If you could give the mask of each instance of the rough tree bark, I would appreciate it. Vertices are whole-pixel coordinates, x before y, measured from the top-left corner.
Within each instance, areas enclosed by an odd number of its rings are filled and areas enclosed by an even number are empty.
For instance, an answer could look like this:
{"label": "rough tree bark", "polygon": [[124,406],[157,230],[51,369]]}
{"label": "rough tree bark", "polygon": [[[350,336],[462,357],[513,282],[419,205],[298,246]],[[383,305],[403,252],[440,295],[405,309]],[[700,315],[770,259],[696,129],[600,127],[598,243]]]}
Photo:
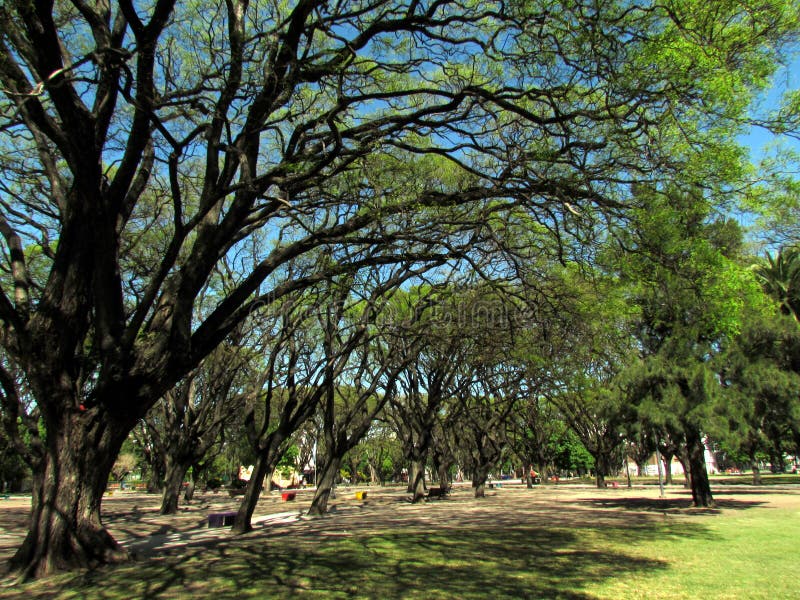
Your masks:
{"label": "rough tree bark", "polygon": [[474,492],[474,498],[484,498],[486,485],[488,478],[489,468],[484,465],[474,467],[472,479],[472,485]]}
{"label": "rough tree bark", "polygon": [[606,488],[605,477],[604,468],[600,467],[596,462],[595,469],[596,488]]}
{"label": "rough tree bark", "polygon": [[412,495],[411,503],[417,503],[421,502],[425,499],[426,487],[425,477],[426,457],[416,457],[412,463],[412,468],[409,469],[409,490]]}
{"label": "rough tree bark", "polygon": [[406,493],[412,493],[414,490],[414,483],[416,478],[415,469],[415,464],[412,459],[408,464],[408,477],[406,489]]}
{"label": "rough tree bark", "polygon": [[683,486],[686,490],[691,488],[690,471],[690,465],[688,448],[688,444],[684,443],[678,450],[677,458],[683,470]]}
{"label": "rough tree bark", "polygon": [[705,460],[705,449],[700,432],[696,427],[690,425],[686,427],[686,436],[690,477],[690,482],[694,507],[713,507],[715,504],[711,490]]}
{"label": "rough tree bark", "polygon": [[176,460],[172,457],[166,455],[165,460],[165,469],[166,473],[162,493],[162,501],[160,511],[161,515],[174,514],[177,512],[182,485],[190,465],[181,461]]}
{"label": "rough tree bark", "polygon": [[448,461],[450,460],[440,462],[438,470],[438,475],[439,485],[441,489],[446,490],[451,487],[450,468],[456,463],[453,461]]}
{"label": "rough tree bark", "polygon": [[667,485],[671,485],[673,482],[672,469],[672,461],[674,455],[665,453],[661,450],[664,466],[664,483]]}
{"label": "rough tree bark", "polygon": [[310,507],[307,514],[311,516],[321,516],[327,512],[327,505],[341,465],[341,457],[332,456],[326,461],[318,479],[317,488]]}
{"label": "rough tree bark", "polygon": [[55,423],[50,421],[48,431],[58,431],[60,435],[51,435],[46,437],[46,453],[41,471],[35,474],[28,532],[21,546],[11,560],[11,566],[27,579],[60,570],[86,567],[126,559],[129,555],[113,538],[103,525],[100,511],[103,494],[107,486],[109,474],[120,448],[133,424],[126,420],[117,420],[110,417],[97,419],[98,408],[83,410],[78,408],[62,412]]}
{"label": "rough tree bark", "polygon": [[280,460],[280,454],[273,449],[280,445],[279,440],[274,440],[274,445],[267,450],[259,453],[255,461],[253,471],[245,489],[245,493],[239,506],[232,529],[233,533],[242,534],[252,531],[252,518],[267,476],[272,474],[277,464]]}
{"label": "rough tree bark", "polygon": [[605,453],[601,451],[599,451],[594,454],[595,460],[595,479],[597,488],[605,488],[606,486],[605,478],[609,473],[608,462]]}

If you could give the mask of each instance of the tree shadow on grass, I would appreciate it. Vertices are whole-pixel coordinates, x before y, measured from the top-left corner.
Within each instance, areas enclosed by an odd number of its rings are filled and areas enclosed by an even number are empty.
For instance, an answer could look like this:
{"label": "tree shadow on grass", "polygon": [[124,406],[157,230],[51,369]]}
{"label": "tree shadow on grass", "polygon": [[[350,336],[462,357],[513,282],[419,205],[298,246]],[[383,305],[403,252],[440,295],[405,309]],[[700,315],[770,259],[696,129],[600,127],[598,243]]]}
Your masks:
{"label": "tree shadow on grass", "polygon": [[[787,485],[800,487],[800,478],[798,475],[786,474],[781,475],[766,473],[762,473],[762,486],[769,487],[775,485],[783,486]],[[749,474],[746,475],[720,478],[715,478],[712,482],[712,486],[745,486],[752,485],[753,477]]]}
{"label": "tree shadow on grass", "polygon": [[440,531],[428,533],[389,533],[365,539],[354,539],[349,544],[319,545],[314,551],[312,578],[307,565],[308,555],[296,548],[289,551],[290,561],[284,554],[281,565],[276,569],[275,557],[269,558],[260,553],[253,553],[247,561],[251,569],[261,571],[269,569],[275,582],[298,590],[309,589],[331,596],[353,594],[366,597],[401,598],[541,598],[545,597],[590,598],[584,590],[594,583],[631,572],[654,570],[665,566],[657,560],[626,557],[620,553],[580,547],[578,536],[573,533],[542,528],[537,531],[518,530],[497,538],[488,537],[484,530],[460,529],[455,535],[445,535]]}
{"label": "tree shadow on grass", "polygon": [[[251,540],[233,547],[227,544],[201,550],[196,549],[165,559],[169,566],[146,565],[136,571],[137,584],[128,590],[140,598],[174,597],[181,590],[188,596],[216,598],[280,597],[318,595],[328,598],[347,597],[386,598],[554,598],[582,599],[592,597],[586,590],[605,579],[666,568],[666,563],[653,559],[629,556],[622,552],[584,546],[579,535],[574,532],[544,527],[536,530],[521,529],[496,537],[479,528],[454,531],[410,532],[396,531],[374,536],[328,537],[292,544],[290,540],[273,539],[266,543]],[[87,577],[84,584],[96,588],[96,598],[118,598],[118,592],[102,584],[109,581],[100,571]]]}
{"label": "tree shadow on grass", "polygon": [[683,498],[625,498],[616,497],[612,498],[596,498],[577,500],[576,503],[589,505],[593,507],[605,509],[675,514],[681,513],[692,514],[717,514],[723,510],[743,510],[763,506],[766,502],[738,500],[729,498],[719,498],[715,500],[716,504],[715,508],[707,508],[693,507],[691,499]]}
{"label": "tree shadow on grass", "polygon": [[654,574],[671,566],[666,561],[634,554],[629,548],[658,539],[709,536],[709,530],[696,521],[681,522],[679,527],[645,503],[611,506],[595,499],[594,503],[573,498],[563,501],[522,493],[476,500],[464,496],[424,505],[397,503],[345,505],[330,517],[261,527],[244,536],[225,535],[194,545],[160,551],[130,564],[101,568],[81,574],[68,574],[26,586],[10,598],[96,598],[100,599],[157,598],[256,598],[321,596],[327,598],[363,597],[370,598],[590,598],[592,589],[612,579],[638,574]]}
{"label": "tree shadow on grass", "polygon": [[[18,598],[59,597],[52,587],[64,590],[64,596],[106,599],[139,598],[244,598],[321,596],[327,598],[363,597],[368,598],[590,598],[592,588],[613,578],[654,573],[669,567],[666,561],[634,555],[626,550],[630,545],[663,537],[668,528],[662,516],[608,509],[601,505],[580,506],[517,500],[491,498],[484,501],[468,500],[424,506],[369,507],[364,505],[341,510],[331,517],[257,529],[251,534],[173,550],[127,565],[101,568],[81,575],[62,576],[47,588],[29,588]],[[691,522],[680,524],[680,537],[708,536],[705,527]]]}
{"label": "tree shadow on grass", "polygon": [[772,486],[753,486],[746,488],[739,486],[733,486],[729,488],[725,487],[720,488],[714,487],[712,489],[713,494],[734,495],[781,495],[798,496],[800,493],[800,487],[796,489],[777,488]]}

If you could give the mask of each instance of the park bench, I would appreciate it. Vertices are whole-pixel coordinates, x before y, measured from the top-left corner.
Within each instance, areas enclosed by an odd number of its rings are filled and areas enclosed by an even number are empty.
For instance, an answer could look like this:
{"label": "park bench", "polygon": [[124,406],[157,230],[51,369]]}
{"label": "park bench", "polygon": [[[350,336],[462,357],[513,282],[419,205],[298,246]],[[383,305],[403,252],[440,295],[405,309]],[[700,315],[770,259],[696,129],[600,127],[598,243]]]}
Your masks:
{"label": "park bench", "polygon": [[231,498],[232,497],[233,497],[245,494],[246,488],[242,487],[244,488],[228,488],[228,492]]}
{"label": "park bench", "polygon": [[431,487],[428,491],[427,498],[440,498],[438,499],[445,498],[448,494],[450,489],[439,487]]}
{"label": "park bench", "polygon": [[230,512],[210,513],[208,516],[208,528],[231,526],[235,524],[236,514],[235,510]]}

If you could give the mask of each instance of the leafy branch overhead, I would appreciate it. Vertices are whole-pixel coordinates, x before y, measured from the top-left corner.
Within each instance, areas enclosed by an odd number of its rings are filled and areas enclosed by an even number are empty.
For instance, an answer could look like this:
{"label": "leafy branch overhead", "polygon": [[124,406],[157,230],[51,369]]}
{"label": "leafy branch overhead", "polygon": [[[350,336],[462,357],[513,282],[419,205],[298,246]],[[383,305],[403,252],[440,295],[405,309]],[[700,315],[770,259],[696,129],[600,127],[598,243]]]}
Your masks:
{"label": "leafy branch overhead", "polygon": [[[764,85],[797,30],[797,8],[781,2],[675,3],[414,0],[177,2],[173,0],[98,2],[9,0],[0,6],[0,230],[4,242],[0,294],[3,414],[26,413],[21,386],[34,400],[46,437],[29,537],[15,560],[30,574],[110,560],[123,552],[99,520],[99,496],[115,456],[138,419],[253,314],[337,277],[393,266],[413,273],[475,270],[485,278],[537,280],[529,264],[590,256],[589,243],[604,236],[637,203],[636,184],[658,188],[677,180],[711,195],[727,193],[741,176],[734,136],[753,93]],[[80,481],[68,494],[58,487],[65,481]]]}

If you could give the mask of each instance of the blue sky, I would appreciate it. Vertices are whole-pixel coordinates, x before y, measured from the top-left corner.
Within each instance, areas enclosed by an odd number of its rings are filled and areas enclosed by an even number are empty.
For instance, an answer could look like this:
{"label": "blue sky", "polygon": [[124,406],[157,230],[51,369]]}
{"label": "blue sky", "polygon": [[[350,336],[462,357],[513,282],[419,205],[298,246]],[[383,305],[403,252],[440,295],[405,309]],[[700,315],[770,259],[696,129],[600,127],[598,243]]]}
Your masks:
{"label": "blue sky", "polygon": [[[800,89],[800,51],[791,63],[787,66],[780,69],[775,76],[773,87],[758,100],[757,107],[758,112],[766,112],[777,107],[783,94],[788,90],[795,90]],[[779,140],[774,135],[762,128],[753,127],[748,135],[744,135],[739,138],[742,143],[750,147],[752,160],[756,162],[768,153],[768,148],[778,140],[800,152],[800,141],[791,138],[783,137]]]}

